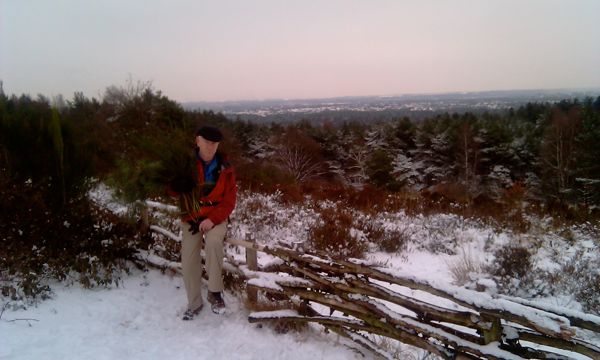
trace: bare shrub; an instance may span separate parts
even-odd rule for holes
[[[592,271],[587,271],[581,275],[578,282],[581,284],[575,292],[575,296],[576,300],[583,304],[586,310],[595,314],[600,314],[600,275],[597,270],[595,273]]]
[[[362,258],[366,249],[366,244],[352,234],[351,229],[353,228],[354,218],[350,212],[344,209],[334,208],[325,208],[320,210],[320,218],[309,230],[308,236],[312,246],[317,250],[322,251],[335,258],[344,258],[349,257]]]
[[[496,258],[495,263],[492,267],[492,274],[504,278],[524,278],[532,269],[531,254],[526,248],[520,247],[507,246],[507,247],[502,248],[495,252],[495,256]]]
[[[366,220],[362,220],[359,225],[361,229],[366,235],[369,240],[378,246],[381,251],[392,253],[400,253],[405,250],[410,239],[411,233],[407,228],[399,229],[385,229],[382,225],[375,222],[372,220],[368,219]]]
[[[590,257],[585,251],[579,250],[572,258],[571,260],[562,266],[559,272],[547,276],[546,282],[552,285],[553,289],[559,289],[569,294],[573,294],[576,300],[581,303],[585,311],[596,314],[600,314],[600,271],[598,268],[598,259],[594,257]]]
[[[276,166],[293,178],[294,183],[304,183],[313,179],[318,178],[326,173],[326,165],[322,158],[320,145],[312,138],[295,126],[290,125],[285,128],[283,133],[275,136],[271,139],[275,151],[271,159]]]
[[[347,196],[347,201],[348,205],[358,210],[365,212],[376,212],[380,206],[385,203],[387,196],[386,191],[380,190],[366,184],[361,190],[349,189]]]
[[[447,262],[448,268],[452,275],[453,279],[456,284],[461,286],[466,284],[472,280],[470,275],[474,274],[481,273],[483,269],[481,262],[474,257],[470,250],[465,250],[464,247],[458,257],[453,261]]]

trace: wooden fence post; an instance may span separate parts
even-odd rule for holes
[[[483,330],[483,336],[484,344],[486,345],[492,342],[497,341],[501,342],[502,336],[502,332],[501,319],[497,317],[481,313],[481,318],[490,323],[490,328]]]
[[[246,255],[246,262],[249,270],[254,271],[258,270],[257,252],[255,249],[247,248],[245,249]],[[247,293],[248,301],[251,303],[256,303],[257,299],[257,289],[253,287],[247,287]],[[250,234],[246,234],[246,241],[251,242],[249,243],[254,243],[253,236]]]
[[[143,202],[139,202],[138,205],[140,209],[140,230],[142,234],[146,234],[148,232],[150,224],[149,223],[149,214],[148,205]]]

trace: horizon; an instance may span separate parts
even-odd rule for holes
[[[511,89],[495,89],[472,91],[423,92],[392,94],[350,95],[323,97],[287,98],[238,99],[216,100],[198,100],[180,101],[172,98],[161,89],[156,88],[150,83],[150,88],[154,91],[160,91],[165,96],[181,105],[199,103],[213,104],[238,103],[256,103],[274,101],[307,101],[330,100],[360,98],[395,98],[416,96],[420,96],[459,95],[490,93],[500,93],[525,92],[535,94],[540,94],[557,95],[561,92],[597,92],[600,97],[600,85],[596,86],[589,86],[566,88],[533,88]],[[0,89],[4,92],[6,96],[44,96],[50,100],[60,96],[65,100],[69,100],[70,98],[61,93],[46,94],[40,93],[33,94],[29,92],[18,93],[7,92],[3,85],[3,81],[0,77]],[[76,90],[73,94],[78,93],[82,93],[87,97],[101,101],[102,94],[97,98],[93,96],[89,96],[81,91]],[[117,86],[121,85],[111,84]]]
[[[89,97],[101,98],[108,85],[123,86],[128,79],[152,83],[153,87],[180,103],[193,102],[260,101],[275,99],[314,99],[373,96],[400,96],[408,94],[431,94],[588,88],[600,87],[600,72],[596,70],[600,60],[600,27],[595,16],[600,12],[600,2],[593,0],[564,1],[560,0],[496,0],[485,2],[466,0],[443,2],[432,0],[398,2],[387,0],[365,3],[357,1],[332,0],[327,2],[259,0],[251,3],[235,0],[213,3],[185,0],[166,3],[158,0],[134,0],[124,3],[114,0],[95,2],[30,0],[0,2],[0,76],[6,93],[70,97],[77,91]]]
[[[422,96],[430,96],[459,94],[463,95],[470,94],[493,93],[527,92],[536,93],[548,93],[552,94],[562,92],[597,92],[600,97],[600,85],[596,86],[590,86],[567,88],[541,88],[503,89],[493,89],[473,91],[458,91],[436,92],[422,92],[395,94],[388,94],[354,95],[350,95],[326,97],[294,98],[274,98],[252,99],[244,99],[216,100],[212,101],[208,100],[195,100],[180,102],[181,104],[194,103],[217,103],[240,102],[256,102],[279,101],[304,101],[325,100],[351,98],[392,98],[399,97]]]

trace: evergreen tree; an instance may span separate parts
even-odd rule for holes
[[[576,185],[578,188],[578,194],[583,202],[591,206],[600,206],[600,147],[597,145],[600,144],[600,96],[593,103],[591,98],[585,100],[581,113],[581,130],[576,137],[576,160],[575,164],[576,168],[574,172]]]
[[[421,177],[424,182],[424,186],[429,186],[454,180],[454,174],[456,166],[452,157],[452,144],[450,140],[448,125],[448,121],[442,121],[439,119],[428,119],[418,128],[417,132],[415,148],[413,156],[413,162],[420,164],[422,171]]]
[[[394,170],[392,163],[392,159],[387,151],[383,149],[376,149],[369,158],[367,165],[370,183],[379,188],[384,188],[393,191],[399,190],[400,186],[392,174]]]

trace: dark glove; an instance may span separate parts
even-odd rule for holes
[[[188,221],[188,223],[190,226],[190,227],[188,230],[192,235],[196,234],[200,231],[199,230],[200,221],[196,220],[192,220]]]
[[[189,176],[177,176],[170,182],[170,186],[173,191],[177,193],[186,193],[191,192],[196,184],[193,178]]]
[[[189,222],[187,223],[191,226],[190,227],[188,230],[192,235],[197,234],[200,230],[200,224],[204,219],[205,221],[206,217],[201,217],[194,220],[187,221]]]

